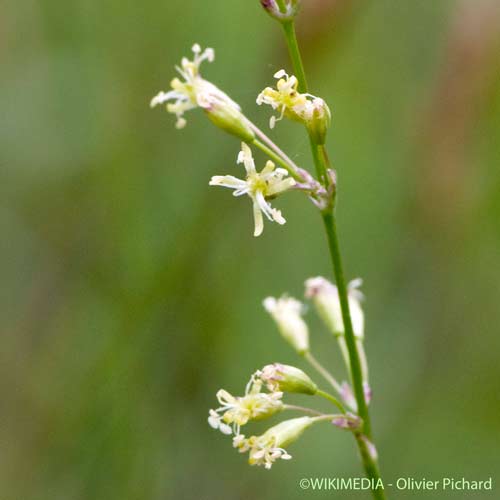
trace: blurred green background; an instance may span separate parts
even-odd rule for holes
[[[266,128],[270,110],[256,107],[255,97],[279,68],[290,68],[280,31],[255,0],[242,2],[222,0],[117,1],[5,0],[0,19],[0,120],[1,326],[0,377],[2,401],[0,436],[0,499],[5,500],[88,500],[369,498],[363,492],[301,491],[297,482],[303,477],[350,477],[362,474],[351,436],[319,426],[290,448],[294,460],[277,464],[271,472],[249,467],[225,437],[209,428],[205,419],[220,386],[238,395],[254,370],[274,360],[304,367],[280,337],[260,305],[263,297],[288,292],[301,298],[306,277],[331,274],[321,223],[313,207],[297,194],[278,200],[288,225],[267,224],[262,238],[254,238],[250,203],[207,185],[211,174],[237,173],[238,141],[211,126],[201,112],[190,112],[186,129],[176,132],[172,115],[148,108],[151,97],[169,85],[174,66],[195,42],[216,48],[216,63],[203,66],[204,75],[228,92],[256,122]],[[299,30],[312,92],[327,99],[334,113],[328,146],[339,176],[339,225],[347,275],[364,277],[367,342],[374,392],[372,411],[383,473],[388,481],[400,477],[500,479],[500,307],[500,4],[495,0],[313,0],[305,0]],[[301,166],[311,167],[306,138],[297,124],[281,122],[273,136]],[[335,344],[310,310],[313,350],[340,378],[344,376]],[[497,492],[428,494],[429,498],[499,498]],[[423,493],[393,492],[391,498],[416,498]]]

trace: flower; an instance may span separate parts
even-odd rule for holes
[[[274,128],[276,121],[281,120],[285,116],[292,120],[300,122],[306,125],[310,131],[314,133],[317,138],[318,143],[324,143],[324,136],[331,120],[331,114],[326,102],[322,99],[307,93],[300,93],[298,90],[298,80],[294,75],[290,76],[282,69],[273,75],[278,81],[276,85],[276,89],[269,87],[265,88],[258,96],[256,101],[258,105],[267,104],[280,113],[279,117],[272,116],[270,119],[270,128]]]
[[[345,338],[345,331],[337,287],[323,277],[309,278],[305,283],[306,290],[305,295],[313,300],[318,313],[328,328],[337,338],[340,349],[347,366],[350,366],[349,354]],[[357,350],[364,382],[368,385],[368,364],[366,355],[363,344],[364,338],[364,315],[361,303],[364,297],[359,288],[363,281],[359,278],[352,281],[348,284],[348,303]],[[349,406],[353,407],[352,402]]]
[[[175,68],[185,81],[182,81],[176,77],[171,82],[172,90],[165,92],[161,91],[152,99],[150,105],[154,107],[172,100],[166,107],[167,111],[177,116],[176,128],[180,129],[185,127],[186,123],[184,116],[185,112],[198,107],[202,108],[217,126],[249,142],[255,137],[238,104],[216,86],[200,76],[199,69],[203,61],[213,62],[216,54],[212,48],[201,49],[200,44],[194,44],[192,48],[194,56],[192,61],[184,57],[181,61],[181,66]]]
[[[298,439],[303,432],[315,421],[309,417],[301,417],[284,421],[269,429],[265,433],[260,436],[252,436],[246,439],[244,435],[237,435],[233,440],[233,446],[238,449],[240,453],[249,452],[249,459],[248,461],[250,465],[262,465],[269,470],[277,459],[288,460],[292,458],[284,448]]]
[[[237,163],[243,163],[247,174],[245,180],[239,179],[231,175],[219,176],[213,176],[208,185],[227,187],[235,190],[233,196],[240,196],[246,194],[252,199],[253,203],[254,223],[255,223],[254,236],[259,236],[263,230],[263,214],[270,220],[284,225],[286,221],[279,210],[273,208],[269,203],[268,199],[288,190],[295,185],[295,180],[290,177],[286,177],[288,174],[287,170],[280,168],[275,168],[275,164],[271,161],[267,162],[264,168],[261,172],[257,172],[250,148],[247,144],[242,143],[242,148],[238,156]]]
[[[337,336],[345,333],[337,287],[323,277],[319,276],[306,280],[305,285],[306,289],[305,293],[306,297],[312,299],[320,316],[333,334]],[[361,304],[363,299],[363,295],[359,288],[363,281],[359,278],[352,281],[348,284],[348,300],[354,335],[359,340],[363,340],[364,336],[364,316]]]
[[[306,373],[295,367],[278,363],[267,365],[257,372],[256,374],[266,385],[270,391],[278,391],[313,395],[317,393],[318,388]]]
[[[271,315],[275,321],[282,335],[292,346],[299,354],[303,354],[309,351],[309,333],[307,325],[302,318],[301,314],[303,310],[303,304],[299,301],[291,297],[282,297],[278,299],[271,297],[267,297],[263,302],[264,307]]]
[[[251,420],[261,420],[269,417],[282,410],[284,405],[281,400],[283,392],[264,393],[260,392],[262,385],[262,381],[258,380],[253,375],[246,387],[245,395],[242,397],[234,397],[228,392],[222,389],[218,391],[216,396],[221,406],[215,410],[209,410],[208,424],[215,429],[219,429],[223,434],[231,434],[231,423],[234,435],[239,435],[240,427],[244,425]]]

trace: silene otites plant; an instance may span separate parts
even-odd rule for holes
[[[317,313],[338,343],[350,380],[340,382],[314,357],[310,344],[308,327],[303,318],[304,303],[285,294],[281,298],[268,297],[263,302],[264,308],[274,321],[281,335],[293,348],[324,380],[329,387],[328,391],[321,388],[302,369],[279,363],[270,364],[255,371],[250,377],[243,395],[234,396],[222,389],[217,392],[218,408],[209,410],[208,422],[211,427],[232,438],[232,445],[241,453],[248,453],[248,463],[271,469],[275,461],[292,459],[287,449],[311,426],[322,423],[353,434],[374,498],[383,499],[385,495],[379,471],[377,453],[373,439],[368,407],[371,397],[368,373],[368,363],[364,348],[364,318],[362,306],[361,279],[345,282],[337,233],[336,218],[337,177],[329,162],[325,142],[331,119],[330,109],[323,99],[309,93],[296,35],[294,22],[298,11],[298,0],[260,0],[265,11],[282,26],[294,72],[293,76],[282,69],[274,74],[274,83],[257,95],[256,104],[271,107],[270,129],[285,118],[306,127],[316,175],[299,166],[244,114],[239,105],[213,83],[203,78],[200,70],[202,63],[215,61],[214,49],[192,45],[192,59],[184,58],[176,69],[179,75],[171,81],[171,90],[159,93],[151,100],[151,107],[166,104],[166,110],[176,116],[176,127],[180,129],[186,126],[185,112],[200,107],[215,125],[240,139],[242,148],[237,156],[237,164],[242,166],[240,176],[218,175],[212,177],[208,185],[232,189],[235,197],[247,195],[251,201],[254,221],[254,236],[260,236],[264,229],[264,218],[284,226],[286,219],[275,205],[278,198],[291,191],[301,191],[317,208],[323,222],[336,285],[324,277],[312,277],[305,281],[305,298],[312,302]],[[327,399],[332,405],[332,413],[286,403],[286,395],[296,393]],[[279,413],[292,411],[304,414],[296,418],[286,418],[260,435],[251,435],[246,426],[254,421],[263,420]],[[270,158],[263,166],[256,166],[251,148],[260,149]]]

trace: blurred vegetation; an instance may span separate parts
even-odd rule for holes
[[[220,386],[238,394],[255,368],[272,361],[300,364],[261,308],[262,297],[287,291],[300,297],[306,277],[331,273],[320,222],[313,208],[297,195],[279,201],[289,223],[284,227],[268,224],[261,239],[253,239],[250,205],[206,184],[212,174],[233,173],[239,143],[210,126],[201,113],[190,113],[186,130],[176,132],[172,115],[148,107],[150,98],[170,83],[174,66],[195,41],[216,48],[216,62],[205,67],[206,75],[239,101],[250,116],[265,127],[269,113],[255,106],[255,96],[288,61],[279,30],[254,1],[188,0],[121,2],[5,0],[0,21],[0,217],[4,243],[0,246],[2,347],[0,355],[2,422],[0,429],[0,498],[7,500],[270,499],[334,496],[332,492],[301,492],[297,481],[304,476],[358,476],[361,470],[349,435],[315,428],[290,450],[295,458],[268,471],[248,467],[223,436],[209,429],[205,419]],[[311,89],[331,104],[334,117],[329,146],[340,181],[339,216],[348,278],[363,276],[366,297],[367,339],[375,397],[372,409],[383,471],[388,480],[403,476],[489,478],[500,471],[500,360],[500,249],[500,17],[496,0],[454,0],[430,1],[306,0],[300,28]],[[298,125],[282,122],[276,130],[277,141],[300,163],[310,168],[306,139]],[[340,358],[326,332],[311,315],[313,346],[323,361],[340,374]],[[440,493],[439,498],[468,498],[467,494]],[[337,498],[359,498],[361,494],[344,492]],[[406,492],[391,496],[406,499],[420,494]],[[496,494],[476,493],[473,498],[491,498]]]

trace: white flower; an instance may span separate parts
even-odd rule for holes
[[[301,417],[284,421],[268,430],[260,436],[252,436],[246,439],[244,435],[237,435],[233,440],[233,446],[238,449],[240,453],[249,452],[249,465],[264,465],[265,469],[270,469],[275,461],[279,459],[288,460],[292,458],[284,448],[298,439],[305,429],[306,429],[315,421],[309,417]]]
[[[319,314],[332,333],[335,335],[344,335],[345,331],[340,304],[337,287],[321,276],[308,279],[305,283],[306,290],[305,295],[313,300]],[[364,316],[361,304],[363,297],[362,292],[358,289],[363,281],[359,278],[352,281],[348,284],[348,300],[354,335],[359,340],[363,340],[364,336]]]
[[[278,299],[271,297],[267,297],[263,302],[264,307],[271,315],[275,321],[282,335],[294,348],[298,353],[303,354],[309,351],[309,333],[307,325],[302,318],[303,304],[299,301],[290,297],[282,297]]]
[[[267,418],[282,410],[284,405],[281,400],[283,392],[264,393],[260,392],[262,385],[262,381],[257,380],[253,375],[246,387],[245,395],[242,397],[234,397],[228,392],[222,389],[217,392],[217,398],[221,406],[215,410],[210,410],[208,421],[210,426],[221,431],[225,434],[231,434],[231,426],[232,424],[235,435],[239,435],[240,427],[244,425],[251,420],[259,420]]]
[[[213,176],[208,185],[227,187],[235,190],[233,194],[235,196],[247,195],[252,199],[255,228],[254,231],[254,236],[259,236],[263,230],[263,214],[270,220],[284,225],[286,221],[280,211],[271,206],[268,199],[290,189],[295,183],[293,178],[287,177],[288,171],[282,168],[275,168],[274,162],[268,161],[261,172],[257,172],[250,148],[247,144],[242,143],[242,149],[238,156],[237,163],[243,163],[246,170],[246,179],[242,180],[230,175],[222,176]]]
[[[272,116],[270,119],[270,128],[274,128],[276,121],[281,120],[285,116],[295,121],[302,122],[316,133],[324,134],[330,122],[331,116],[330,111],[324,100],[307,93],[300,93],[298,90],[298,80],[294,75],[290,76],[282,69],[273,75],[278,81],[276,85],[276,89],[269,87],[265,88],[258,96],[256,101],[258,105],[267,104],[280,113],[279,117]]]
[[[170,101],[175,101],[167,104],[167,111],[176,115],[177,118],[176,127],[180,129],[186,125],[186,121],[183,115],[187,111],[195,108],[200,107],[207,111],[214,107],[220,112],[220,108],[232,111],[232,115],[240,115],[240,107],[226,94],[210,82],[201,77],[199,71],[200,66],[203,61],[213,62],[215,56],[213,48],[206,48],[203,52],[199,44],[194,44],[192,48],[194,55],[193,61],[186,58],[182,58],[180,67],[176,66],[176,69],[185,81],[182,81],[178,78],[174,78],[171,82],[172,90],[166,92],[160,91],[151,101],[151,107]]]

